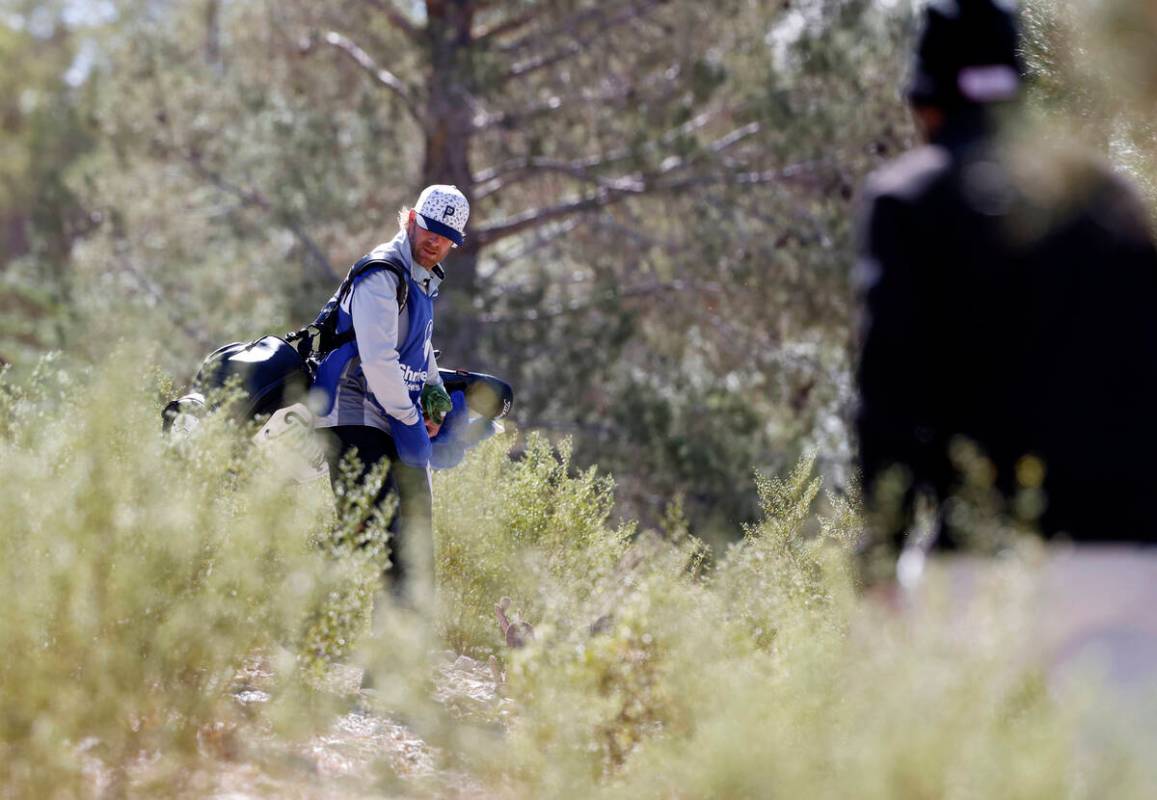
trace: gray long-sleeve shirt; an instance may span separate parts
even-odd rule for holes
[[[316,426],[363,425],[389,432],[388,416],[408,425],[418,421],[421,412],[411,400],[401,369],[398,350],[399,343],[404,342],[409,332],[409,313],[398,314],[396,274],[388,270],[379,270],[360,279],[341,305],[352,317],[359,352],[346,366],[337,385],[337,395],[331,413],[317,421]],[[428,270],[413,262],[408,236],[401,230],[393,240],[374,249],[406,267],[415,281],[427,295],[433,294],[441,282],[443,273],[440,267]],[[441,380],[431,346],[427,384],[440,384]]]

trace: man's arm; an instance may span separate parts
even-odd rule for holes
[[[407,425],[417,422],[420,416],[416,406],[411,400],[401,369],[397,347],[399,321],[396,276],[388,270],[379,270],[362,278],[351,293],[350,308],[362,366],[370,390],[386,414]]]
[[[428,358],[428,373],[426,381],[426,386],[443,386],[443,380],[440,374],[439,367],[437,363],[435,352],[431,342],[430,351]]]

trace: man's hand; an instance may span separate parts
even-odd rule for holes
[[[392,436],[399,458],[402,463],[414,468],[425,469],[429,464],[431,453],[431,446],[429,436],[421,418],[409,426],[392,417],[388,418]]]

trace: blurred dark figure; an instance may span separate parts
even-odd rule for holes
[[[1157,543],[1153,458],[1157,455],[1157,256],[1143,209],[1126,182],[1086,157],[1040,165],[1042,153],[1017,152],[999,132],[1023,86],[1016,22],[1006,5],[988,0],[931,3],[926,12],[908,97],[926,143],[873,173],[865,188],[857,278],[864,315],[858,377],[860,405],[857,423],[865,491],[874,541],[899,550],[912,524],[914,498],[922,494],[938,509],[935,548],[960,547],[972,534],[951,501],[969,478],[983,478],[1002,519],[1036,525],[1046,538],[1067,537],[1079,543]],[[966,441],[988,460],[970,464],[960,454]]]

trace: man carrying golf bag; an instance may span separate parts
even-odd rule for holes
[[[331,482],[338,483],[340,461],[355,450],[363,479],[384,459],[390,466],[375,501],[380,504],[395,496],[399,506],[389,527],[392,537],[392,568],[385,577],[396,600],[412,607],[426,607],[432,597],[433,573],[432,502],[429,471],[437,450],[443,460],[461,458],[462,442],[490,431],[470,432],[464,393],[448,394],[438,370],[431,339],[434,325],[434,302],[444,275],[441,263],[451,250],[462,243],[470,206],[456,186],[432,185],[423,190],[415,206],[400,211],[398,235],[359,260],[315,321],[324,354],[317,366],[313,395],[324,397],[315,425],[324,438]],[[438,448],[441,439],[454,439],[454,446]]]
[[[327,472],[337,493],[343,460],[355,453],[361,482],[384,460],[390,466],[375,499],[376,506],[396,500],[399,508],[390,521],[393,568],[383,577],[398,601],[410,606],[424,606],[433,592],[433,553],[429,470],[456,467],[468,449],[498,431],[513,402],[513,388],[494,376],[460,370],[439,370],[431,341],[435,299],[444,274],[440,262],[462,240],[470,208],[457,187],[436,185],[423,190],[416,206],[399,212],[399,234],[357,261],[312,324],[290,334],[228,344],[212,352],[201,364],[189,393],[168,403],[162,414],[164,432],[183,437],[194,435],[204,415],[217,410],[242,423],[255,419],[263,423],[253,440],[260,447],[269,449],[286,477],[303,484]]]

